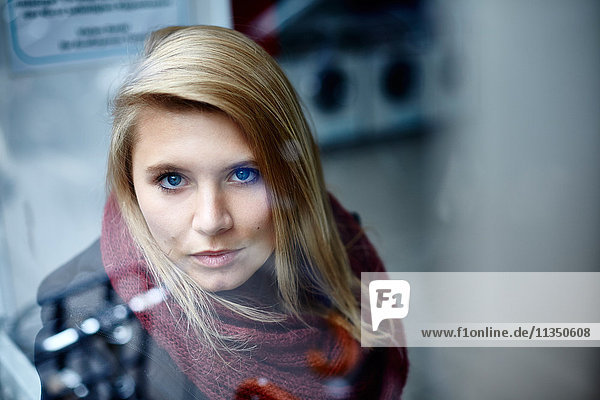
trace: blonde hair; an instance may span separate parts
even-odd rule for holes
[[[336,227],[324,182],[318,150],[293,88],[278,65],[260,46],[236,31],[212,26],[187,26],[161,29],[151,34],[146,43],[144,54],[136,68],[117,93],[113,105],[113,128],[108,163],[107,186],[115,194],[129,230],[148,261],[150,271],[161,285],[165,286],[186,315],[189,323],[215,350],[222,346],[230,350],[238,338],[224,337],[215,326],[210,307],[211,300],[224,305],[234,312],[256,321],[277,322],[286,317],[282,314],[260,310],[224,299],[203,289],[174,265],[158,247],[147,227],[138,205],[132,181],[131,157],[136,137],[136,122],[141,109],[148,107],[194,107],[203,110],[223,112],[240,126],[253,153],[268,190],[275,235],[274,263],[279,294],[288,314],[301,317],[303,313],[315,311],[313,297],[325,297],[332,303],[325,308],[339,312],[348,323],[348,328],[355,338],[359,338],[360,316],[354,291],[360,283],[350,269],[347,254]],[[326,309],[316,311],[325,314]]]

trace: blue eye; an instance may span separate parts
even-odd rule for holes
[[[259,174],[256,169],[252,168],[242,167],[244,168],[239,168],[235,169],[232,175],[232,179],[234,182],[247,184],[255,182],[258,178]]]
[[[183,179],[181,175],[173,173],[169,173],[171,174],[166,174],[161,177],[159,181],[160,186],[165,189],[172,190],[177,188],[182,185]]]

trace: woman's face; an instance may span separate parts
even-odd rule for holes
[[[238,126],[223,113],[191,111],[169,111],[159,108],[146,108],[139,116],[132,158],[133,182],[139,206],[152,235],[160,247],[175,264],[187,273],[203,288],[210,291],[231,290],[246,282],[265,262],[274,251],[274,230],[265,186],[253,156]]]

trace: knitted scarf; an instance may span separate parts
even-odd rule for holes
[[[327,319],[307,316],[304,323],[291,317],[282,323],[256,323],[224,309],[216,308],[219,317],[218,326],[225,332],[244,337],[252,349],[239,354],[221,353],[222,359],[214,354],[213,350],[206,348],[177,316],[181,311],[177,304],[167,296],[166,300],[145,309],[133,310],[143,327],[156,342],[166,350],[180,370],[210,399],[365,399],[399,399],[406,380],[408,364],[405,348],[363,349],[336,321],[335,315]],[[129,234],[114,196],[110,196],[105,207],[101,241],[102,261],[114,289],[123,300],[131,305],[132,299],[142,296],[156,286],[148,274],[146,262]],[[359,277],[361,271],[384,271],[382,262],[354,219],[332,196],[331,202],[342,240],[346,243],[352,269]]]

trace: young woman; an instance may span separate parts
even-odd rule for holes
[[[381,261],[353,218],[326,191],[317,149],[293,88],[277,64],[262,48],[238,32],[215,26],[170,27],[153,33],[148,39],[143,57],[114,99],[114,122],[108,165],[108,197],[100,242],[46,280],[39,291],[45,328],[38,336],[38,365],[45,392],[49,393],[51,371],[66,366],[64,351],[60,363],[50,360],[49,329],[59,313],[61,330],[71,327],[89,342],[91,336],[119,342],[114,330],[89,325],[89,312],[80,300],[64,302],[57,313],[56,293],[73,291],[74,279],[60,280],[88,270],[108,278],[108,301],[92,309],[96,315],[118,304],[127,306],[131,334],[123,347],[135,354],[135,368],[120,359],[115,361],[136,390],[128,391],[130,398],[245,398],[296,399],[351,398],[400,398],[408,368],[405,349],[364,349],[360,347],[360,272],[383,271]],[[99,393],[80,373],[79,387]]]

